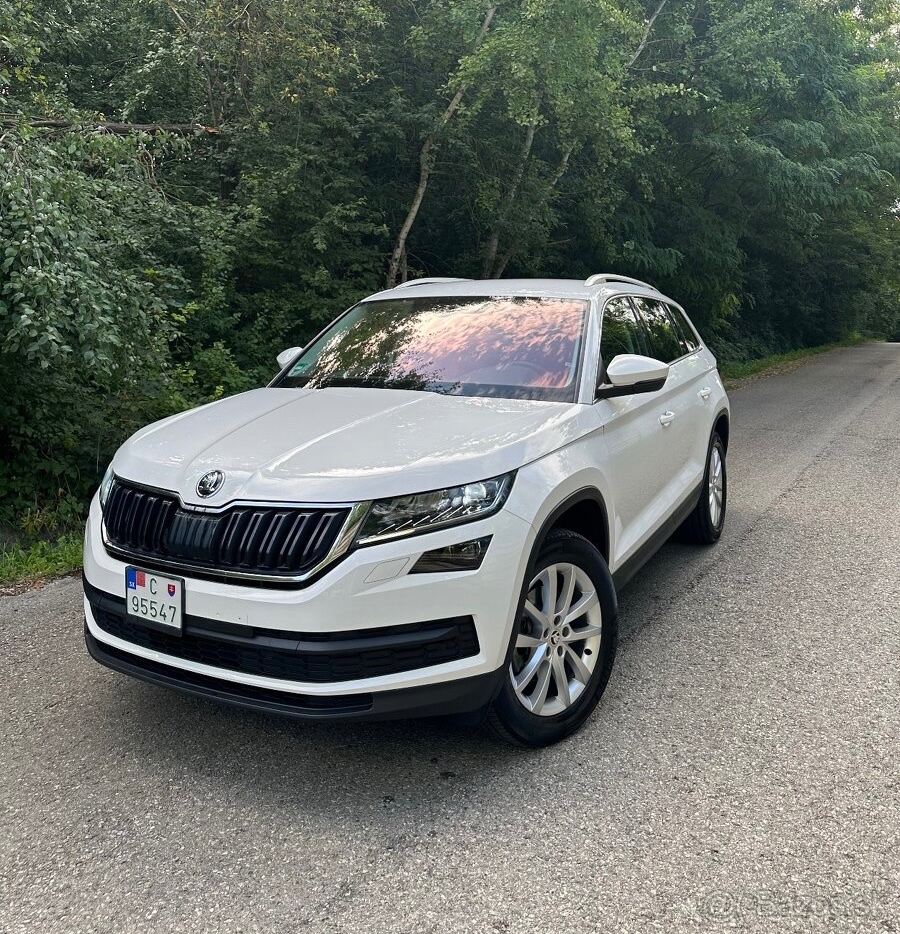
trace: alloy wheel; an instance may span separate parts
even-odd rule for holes
[[[708,466],[708,500],[710,521],[714,529],[718,529],[722,518],[724,494],[724,483],[723,460],[718,445],[713,445]]]
[[[602,628],[602,614],[596,589],[586,571],[571,563],[557,563],[543,569],[532,579],[527,595],[509,673],[515,695],[522,705],[533,714],[549,717],[563,712],[578,700],[590,680],[598,660]]]

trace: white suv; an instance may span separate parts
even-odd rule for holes
[[[233,704],[310,719],[352,719],[471,713],[507,739],[534,746],[554,742],[579,726],[598,702],[611,672],[617,639],[616,589],[679,527],[695,542],[715,543],[725,520],[729,405],[714,359],[679,305],[643,282],[605,273],[585,281],[420,279],[368,297],[342,315],[307,346],[278,355],[282,370],[270,385],[159,421],[137,433],[119,449],[91,506],[85,540],[84,577],[87,646],[95,659],[122,673]]]

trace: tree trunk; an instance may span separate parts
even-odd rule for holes
[[[575,144],[571,142],[564,151],[556,170],[550,180],[543,197],[539,200],[538,205],[543,205],[549,198],[558,183],[566,172],[570,158],[574,150]],[[518,245],[514,244],[505,253],[496,267],[493,274],[495,278],[500,278],[509,262],[517,251]]]
[[[419,157],[419,179],[414,197],[397,237],[392,253],[386,278],[386,287],[391,288],[397,284],[401,261],[410,232],[414,224],[426,192],[434,162],[436,148],[441,135],[458,109],[467,88],[462,86],[455,94],[443,113],[435,129],[430,132],[422,144]],[[487,10],[474,44],[475,50],[480,45],[489,28],[497,8],[497,4],[492,4]]]
[[[503,256],[497,265],[494,274],[494,278],[501,278],[509,261],[511,260],[518,247],[514,245],[509,248]]]
[[[644,33],[634,54],[627,64],[625,69],[630,69],[635,63],[644,50],[656,20],[666,4],[667,0],[661,0],[655,11],[651,15]]]
[[[483,267],[483,279],[498,275],[494,269],[500,240],[501,230],[508,218],[522,182],[534,139],[537,123],[536,119],[528,127],[512,183],[499,210],[487,247]]]
[[[489,274],[496,278],[501,278],[509,262],[518,250],[518,244],[511,245],[497,262],[496,257],[499,244],[499,230],[495,227],[488,245],[488,251],[485,261],[485,277]],[[667,0],[661,0],[649,18],[643,34],[635,51],[626,66],[630,70],[644,51],[656,21],[666,5]],[[565,149],[555,172],[551,178],[544,195],[539,202],[539,206],[547,202],[555,188],[567,170],[570,157],[574,149],[574,142]],[[515,186],[521,183],[521,174],[519,174]],[[520,163],[521,172],[524,172],[524,163]],[[511,197],[508,196],[507,205],[511,205]],[[514,189],[509,193],[513,198],[515,193]]]

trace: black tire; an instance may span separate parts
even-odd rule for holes
[[[727,502],[727,478],[725,448],[720,436],[714,432],[711,437],[707,457],[702,490],[695,508],[679,529],[679,537],[688,543],[710,545],[718,541],[724,528]],[[721,464],[721,508],[717,523],[714,519],[710,502],[710,474],[714,451],[718,452]]]
[[[555,743],[579,728],[597,705],[610,677],[615,657],[618,631],[617,602],[613,582],[606,563],[595,547],[584,537],[565,529],[555,529],[549,533],[543,543],[523,588],[521,604],[523,608],[530,583],[543,571],[557,564],[573,565],[587,575],[596,593],[600,612],[600,639],[593,670],[580,694],[562,711],[554,715],[539,715],[526,708],[514,691],[511,673],[518,637],[530,623],[523,610],[514,627],[504,669],[503,685],[497,697],[488,708],[486,723],[489,730],[502,740],[519,746],[540,747]],[[576,652],[586,651],[587,642],[574,642]]]

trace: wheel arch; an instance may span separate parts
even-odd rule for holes
[[[729,441],[730,427],[730,416],[727,409],[722,409],[717,415],[714,422],[713,431],[717,433],[720,437],[727,454]]]
[[[534,543],[533,554],[537,554],[550,531],[557,528],[564,528],[581,535],[594,545],[609,565],[611,540],[607,506],[601,493],[596,487],[583,487],[570,494],[554,507],[545,519],[539,529]]]

